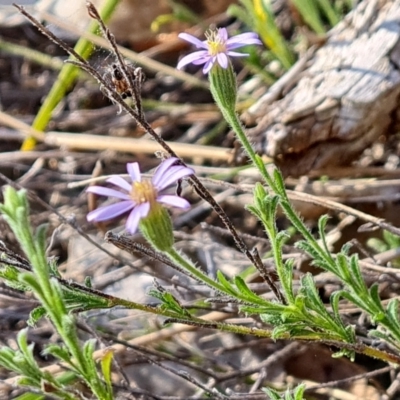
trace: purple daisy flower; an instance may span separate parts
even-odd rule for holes
[[[87,192],[94,193],[103,196],[107,196],[114,197],[121,200],[120,202],[110,205],[102,207],[90,212],[86,217],[89,222],[94,221],[98,222],[112,219],[125,213],[131,211],[126,222],[126,228],[131,234],[135,233],[139,225],[140,219],[147,217],[151,210],[158,203],[170,205],[184,209],[190,208],[190,203],[186,200],[176,195],[163,194],[163,191],[178,180],[194,174],[193,169],[180,165],[173,165],[179,159],[171,157],[160,164],[153,176],[151,180],[142,180],[141,174],[138,163],[127,163],[127,170],[133,183],[131,185],[120,176],[112,176],[106,180],[121,189],[120,191],[99,186],[92,186],[87,189]]]
[[[262,44],[257,34],[252,32],[240,34],[229,38],[226,28],[221,28],[216,31],[211,31],[205,35],[208,40],[202,41],[188,33],[182,33],[177,35],[182,39],[187,41],[204,50],[200,50],[190,54],[182,58],[177,65],[177,69],[181,69],[186,65],[190,63],[197,65],[205,64],[203,68],[203,73],[205,74],[209,72],[215,63],[218,63],[222,68],[226,69],[228,66],[228,56],[233,57],[244,57],[250,54],[240,53],[231,50],[241,47],[254,44],[260,45]]]

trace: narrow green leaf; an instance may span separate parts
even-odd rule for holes
[[[307,306],[318,312],[322,315],[327,314],[326,308],[323,304],[316,288],[315,283],[311,274],[307,272],[301,279],[301,284],[304,288],[305,297]]]
[[[253,292],[247,285],[243,279],[239,276],[235,276],[234,281],[237,288],[244,298],[243,300],[257,304],[264,305],[269,302],[263,299]]]
[[[45,355],[51,355],[69,364],[71,363],[71,355],[67,349],[68,348],[64,347],[54,344],[50,344],[43,350],[42,354]]]
[[[377,310],[375,311],[384,315],[385,313],[385,311],[382,305],[381,299],[379,293],[379,286],[376,282],[372,284],[369,290],[369,293],[372,300]]]
[[[361,290],[366,291],[366,287],[365,282],[362,275],[359,264],[358,255],[354,254],[350,256],[349,263],[350,268],[351,272],[353,275],[353,280],[359,289],[361,292]]]
[[[348,284],[352,281],[352,277],[349,264],[348,262],[348,258],[347,256],[340,253],[338,253],[336,258],[336,262],[335,262],[337,269],[336,274],[343,282]]]
[[[334,314],[337,321],[341,321],[342,320],[340,315],[339,308],[339,302],[342,296],[342,292],[340,291],[335,291],[330,297],[330,303],[332,307],[332,310]]]
[[[113,356],[113,351],[110,349],[106,349],[100,360],[101,367],[104,379],[108,387],[110,392],[112,391],[112,386],[111,371]]]
[[[32,393],[25,393],[13,399],[16,400],[41,400],[45,399],[45,396],[40,394]]]
[[[326,239],[325,229],[329,218],[328,215],[325,214],[321,216],[318,221],[318,228],[320,239],[322,240],[323,246],[326,252],[329,253],[330,253]]]
[[[72,64],[65,64],[59,74],[57,79],[42,105],[34,120],[32,127],[37,130],[42,131],[45,129],[52,116],[54,110],[74,82],[79,72],[79,68]],[[94,48],[93,44],[88,40],[82,37],[75,45],[74,50],[85,59],[88,59]],[[102,3],[102,6],[99,12],[102,18],[105,22],[109,19],[120,0],[107,0]],[[36,143],[35,139],[30,137],[25,140],[21,149],[27,151],[32,150]],[[93,20],[87,30],[90,33],[99,33],[98,23]]]
[[[387,313],[386,313],[392,324],[397,327],[398,330],[400,330],[399,311],[399,303],[398,299],[391,299],[388,304],[387,307]]]
[[[232,296],[237,297],[238,293],[232,286],[224,276],[222,272],[219,269],[217,272],[217,278],[220,284],[222,284],[227,292],[231,294]]]
[[[295,388],[294,391],[294,400],[303,400],[304,393],[306,388],[306,386],[305,384],[301,384]]]
[[[298,10],[305,21],[316,33],[320,34],[324,34],[326,31],[322,21],[320,15],[318,7],[318,3],[316,1],[304,0],[291,0],[295,5]]]

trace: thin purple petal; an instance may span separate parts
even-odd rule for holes
[[[226,28],[219,28],[218,31],[218,35],[224,43],[225,42],[228,40],[228,33]]]
[[[170,157],[162,162],[156,170],[153,176],[152,181],[153,185],[157,187],[159,183],[163,178],[164,173],[179,159],[175,157]]]
[[[180,38],[193,44],[198,48],[201,48],[208,49],[208,48],[207,44],[203,41],[200,40],[196,37],[187,33],[181,33],[177,36]]]
[[[253,32],[248,32],[241,34],[237,35],[230,38],[226,41],[226,45],[227,49],[240,47],[242,46],[254,44],[261,45],[262,43],[257,34]]]
[[[159,190],[164,187],[164,182],[167,180],[169,180],[169,177],[174,174],[175,174],[175,172],[185,167],[181,165],[175,165],[171,166],[163,172],[162,176],[158,179],[157,185],[156,186],[154,181],[153,179],[153,183],[156,187]]]
[[[192,63],[195,65],[201,65],[206,63],[210,60],[212,60],[213,56],[212,56],[207,53],[205,56],[193,61]]]
[[[134,201],[128,200],[130,201],[124,201],[114,204],[107,206],[102,207],[90,212],[86,217],[89,222],[94,221],[98,222],[103,221],[114,218],[123,214],[132,209],[135,205]]]
[[[140,204],[138,207],[141,217],[144,218],[148,216],[151,207],[149,202],[147,202]]]
[[[116,176],[112,176],[105,181],[111,183],[128,192],[130,192],[131,188],[131,185],[124,179],[120,176],[114,175]]]
[[[216,57],[217,57],[218,64],[223,68],[226,69],[228,66],[228,58],[226,54],[224,53],[218,53]]]
[[[150,205],[147,201],[146,203],[141,204],[134,209],[133,209],[128,218],[126,222],[126,229],[132,234],[134,234],[137,230],[139,223],[140,219],[146,217],[150,209]]]
[[[130,200],[130,198],[128,194],[119,192],[119,191],[112,189],[104,187],[96,186],[89,186],[91,187],[87,188],[86,192],[94,193],[98,195],[105,196],[115,197],[124,200]]]
[[[213,57],[211,59],[207,61],[207,62],[203,68],[203,73],[206,74],[210,71],[214,64],[216,59],[217,58]]]
[[[136,208],[134,209],[133,209],[128,218],[126,222],[125,227],[129,233],[133,235],[137,230],[139,222],[141,218],[140,212],[139,212],[137,208]]]
[[[175,166],[177,167],[172,167],[164,174],[163,179],[156,188],[160,191],[166,188],[178,180],[183,178],[194,174],[194,172],[191,168],[180,166]]]
[[[250,55],[247,53],[242,53],[230,51],[227,54],[228,56],[233,57],[246,57]]]
[[[239,43],[234,43],[227,45],[226,46],[227,51],[228,51],[245,46],[250,45],[261,45],[262,43],[258,40],[254,40],[253,42]]]
[[[190,208],[190,203],[185,199],[178,196],[172,195],[161,195],[157,197],[157,201],[160,203],[167,204],[176,207],[184,209],[186,209]]]
[[[131,178],[132,182],[141,182],[141,174],[139,166],[140,165],[136,162],[132,163],[128,163],[127,166],[127,170]]]
[[[179,61],[177,65],[177,69],[181,69],[188,64],[193,63],[194,63],[199,60],[201,60],[208,55],[208,51],[202,50],[201,51],[197,51],[193,53],[189,54],[185,56]],[[202,61],[201,64],[203,63]]]

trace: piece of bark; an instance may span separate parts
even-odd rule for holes
[[[383,135],[387,134],[397,117],[396,112],[399,104],[400,82],[400,0],[387,1],[365,0],[329,33],[328,40],[310,59],[298,80],[283,98],[271,104],[266,95],[246,115],[247,122],[252,119],[257,125],[249,130],[249,134],[258,151],[274,159],[285,175],[299,176],[312,170],[334,165],[345,165],[351,162],[366,148]]]

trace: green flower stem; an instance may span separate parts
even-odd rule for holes
[[[172,261],[187,271],[187,272],[198,280],[204,283],[210,287],[220,292],[229,295],[231,298],[232,294],[227,292],[225,288],[219,283],[212,279],[191,263],[189,260],[173,247],[163,253]]]
[[[210,85],[210,89],[213,97],[227,122],[231,126],[253,164],[259,170],[267,184],[275,191],[273,180],[267,171],[264,164],[260,158],[256,153],[250,143],[243,128],[236,110],[237,93],[236,86],[236,79],[231,63],[226,70],[218,65],[215,65],[209,73]]]
[[[230,63],[227,69],[225,69],[216,64],[210,72],[209,76],[210,82],[210,87],[213,97],[221,111],[224,117],[232,128],[254,166],[258,169],[266,183],[275,193],[281,197],[283,207],[288,217],[295,226],[303,235],[316,249],[322,255],[324,255],[328,262],[334,265],[334,261],[330,256],[329,259],[293,209],[289,200],[280,175],[276,174],[276,178],[280,178],[278,183],[270,176],[261,158],[256,154],[247,137],[235,108],[237,99],[236,80],[232,66]]]

